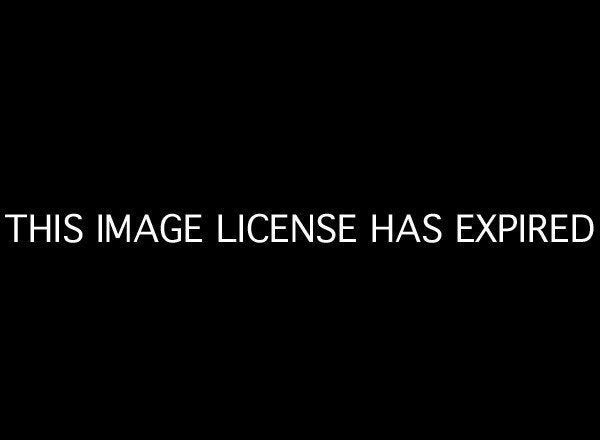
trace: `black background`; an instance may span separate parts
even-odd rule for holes
[[[328,420],[331,430],[401,428],[407,419],[427,430],[473,428],[481,421],[488,430],[511,429],[515,422],[532,421],[531,427],[573,428],[573,413],[582,421],[588,412],[585,398],[593,392],[593,342],[597,335],[594,275],[597,241],[586,245],[518,246],[461,246],[455,243],[453,219],[457,213],[585,213],[597,219],[593,154],[597,94],[591,30],[580,17],[549,20],[539,15],[451,11],[310,14],[237,10],[218,15],[211,11],[153,15],[120,13],[100,20],[99,12],[63,22],[29,12],[7,34],[3,63],[3,109],[2,212],[42,213],[151,212],[201,213],[209,218],[219,212],[355,212],[361,214],[361,244],[318,247],[271,246],[259,248],[178,247],[14,246],[3,240],[3,324],[11,413],[22,416],[37,408],[53,426],[82,420],[88,426],[108,427],[114,421],[133,420],[135,426],[174,430],[187,421],[203,426],[207,419],[226,429],[273,428],[281,422],[288,433]],[[447,222],[444,241],[438,246],[371,247],[365,221],[373,213],[440,213]]]

